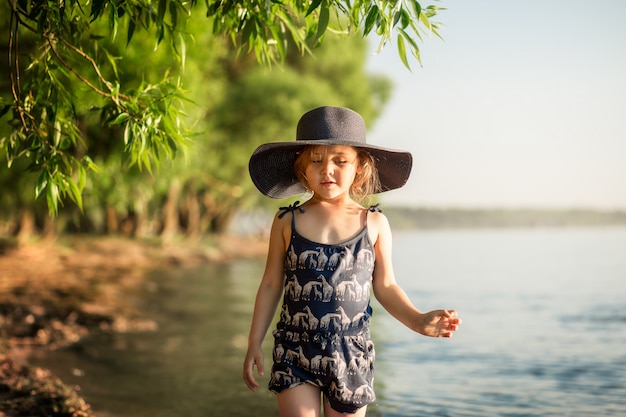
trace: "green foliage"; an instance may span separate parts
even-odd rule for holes
[[[185,133],[179,114],[179,102],[183,97],[180,86],[166,77],[158,83],[144,83],[134,88],[124,87],[119,82],[116,60],[98,31],[102,29],[95,21],[106,14],[114,40],[122,17],[128,16],[129,25],[140,24],[148,30],[153,25],[158,44],[166,31],[173,32],[178,8],[186,10],[181,2],[171,2],[169,23],[161,12],[155,14],[138,2],[94,2],[88,15],[84,5],[74,1],[63,3],[61,7],[54,2],[34,1],[12,2],[9,26],[10,73],[12,106],[7,98],[2,98],[3,110],[9,114],[11,131],[0,138],[0,147],[6,152],[9,166],[21,158],[29,161],[28,169],[39,174],[35,191],[37,197],[45,195],[51,212],[56,213],[61,202],[68,197],[82,208],[82,194],[88,171],[95,168],[91,158],[78,150],[84,145],[85,138],[78,125],[82,104],[76,99],[83,97],[93,104],[91,110],[100,109],[104,126],[117,126],[125,129],[124,150],[129,156],[130,163],[148,169],[164,155],[171,156],[183,145]],[[24,54],[28,54],[27,65],[22,64]]]
[[[150,173],[165,160],[172,160],[195,141],[206,141],[206,146],[221,146],[221,140],[231,144],[233,137],[219,132],[228,124],[214,125],[200,121],[204,115],[223,104],[222,116],[230,106],[237,109],[241,106],[222,102],[226,88],[239,88],[232,82],[260,62],[269,68],[271,63],[296,64],[295,56],[307,55],[332,33],[369,35],[375,32],[380,38],[380,48],[389,43],[396,32],[400,56],[408,68],[408,50],[419,60],[418,40],[424,32],[437,33],[437,25],[431,20],[439,9],[435,6],[423,7],[415,0],[314,0],[310,2],[253,0],[207,0],[203,2],[175,0],[103,0],[87,1],[7,0],[1,7],[0,27],[6,28],[9,57],[6,78],[0,82],[0,120],[7,123],[0,126],[0,146],[9,167],[24,167],[38,178],[33,182],[34,194],[45,199],[52,215],[69,198],[82,210],[84,188],[99,183],[90,173],[94,171],[108,172],[110,166],[118,166],[141,177],[144,170]],[[215,69],[202,68],[216,78],[202,78],[202,84],[195,84],[200,66],[189,63],[188,56],[198,41],[208,55],[215,45],[218,52],[208,60]],[[353,102],[338,97],[337,101],[356,108],[366,99],[349,94]],[[194,133],[199,127],[205,132],[213,131],[214,138],[202,139]],[[312,63],[322,71],[334,58]],[[232,172],[214,180],[220,183],[233,180]],[[293,86],[302,86],[303,80],[286,76]],[[201,99],[201,112],[188,101]],[[174,162],[169,167],[183,172],[187,169]],[[263,130],[250,130],[257,139]],[[121,155],[124,162],[119,165],[115,158]],[[327,96],[317,104],[329,102]],[[98,115],[98,129],[93,115]]]
[[[400,56],[407,67],[410,67],[406,54],[405,41],[409,44],[411,53],[419,60],[419,48],[414,38],[421,39],[422,33],[427,32],[437,34],[438,25],[430,20],[442,9],[432,4],[424,8],[415,0],[358,0],[354,2],[346,0],[314,0],[310,2],[292,1],[240,0],[205,0],[208,9],[207,16],[220,17],[214,20],[213,29],[215,33],[230,35],[235,48],[246,47],[248,52],[254,51],[259,61],[266,62],[284,58],[290,39],[302,51],[309,51],[310,45],[318,45],[328,31],[340,33],[355,33],[360,31],[363,36],[367,36],[374,31],[380,38],[379,50],[392,40],[394,31],[398,31],[398,43]]]

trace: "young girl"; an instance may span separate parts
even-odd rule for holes
[[[461,322],[454,310],[436,310],[424,313],[417,309],[396,282],[391,262],[391,231],[386,218],[375,206],[367,208],[358,204],[367,196],[403,186],[410,175],[412,158],[410,153],[377,147],[366,143],[364,122],[359,114],[349,109],[336,107],[321,107],[304,114],[298,124],[296,141],[263,144],[252,154],[249,167],[252,180],[262,193],[272,198],[283,198],[307,191],[313,196],[302,205],[298,204],[279,210],[272,224],[266,268],[257,294],[243,371],[244,382],[253,392],[260,386],[254,376],[255,365],[260,376],[265,373],[262,343],[275,314],[281,295],[283,300],[279,321],[274,332],[273,364],[269,389],[277,394],[279,412],[282,417],[319,416],[322,408],[326,417],[344,415],[365,416],[367,405],[374,401],[373,380],[374,347],[369,329],[372,310],[369,302],[371,289],[384,308],[407,327],[423,335],[435,337],[451,337]]]

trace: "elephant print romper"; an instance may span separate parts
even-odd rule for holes
[[[269,389],[275,393],[306,383],[310,383],[320,388],[334,410],[344,413],[352,413],[374,401],[373,380],[374,345],[370,337],[369,325],[372,314],[370,303],[370,291],[374,266],[374,250],[368,234],[367,221],[364,228],[354,237],[339,244],[322,244],[311,241],[298,234],[295,225],[295,209],[302,211],[297,202],[292,206],[282,209],[281,217],[290,211],[292,215],[292,234],[285,261],[284,299],[279,321],[274,332],[273,364]],[[378,211],[375,205],[367,211]]]

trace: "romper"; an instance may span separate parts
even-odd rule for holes
[[[311,241],[298,234],[295,225],[295,209],[302,211],[297,202],[292,206],[282,209],[279,218],[291,211],[292,217],[292,233],[285,260],[284,295],[280,317],[274,333],[273,365],[268,389],[276,393],[308,382],[319,387],[334,410],[344,413],[352,413],[375,400],[373,385],[374,376],[373,367],[375,352],[369,329],[372,312],[370,304],[370,291],[374,266],[374,250],[368,234],[367,223],[355,237],[338,244],[323,244]],[[379,211],[376,205],[368,211]]]

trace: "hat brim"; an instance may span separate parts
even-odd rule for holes
[[[249,170],[252,181],[261,193],[271,198],[282,199],[301,194],[306,191],[294,172],[294,165],[299,151],[307,145],[344,145],[367,150],[375,160],[380,182],[380,188],[374,192],[379,193],[399,188],[405,185],[410,175],[412,164],[412,156],[409,152],[381,147],[367,144],[356,144],[354,141],[330,140],[299,140],[292,142],[272,142],[261,145],[253,153],[249,162]]]

